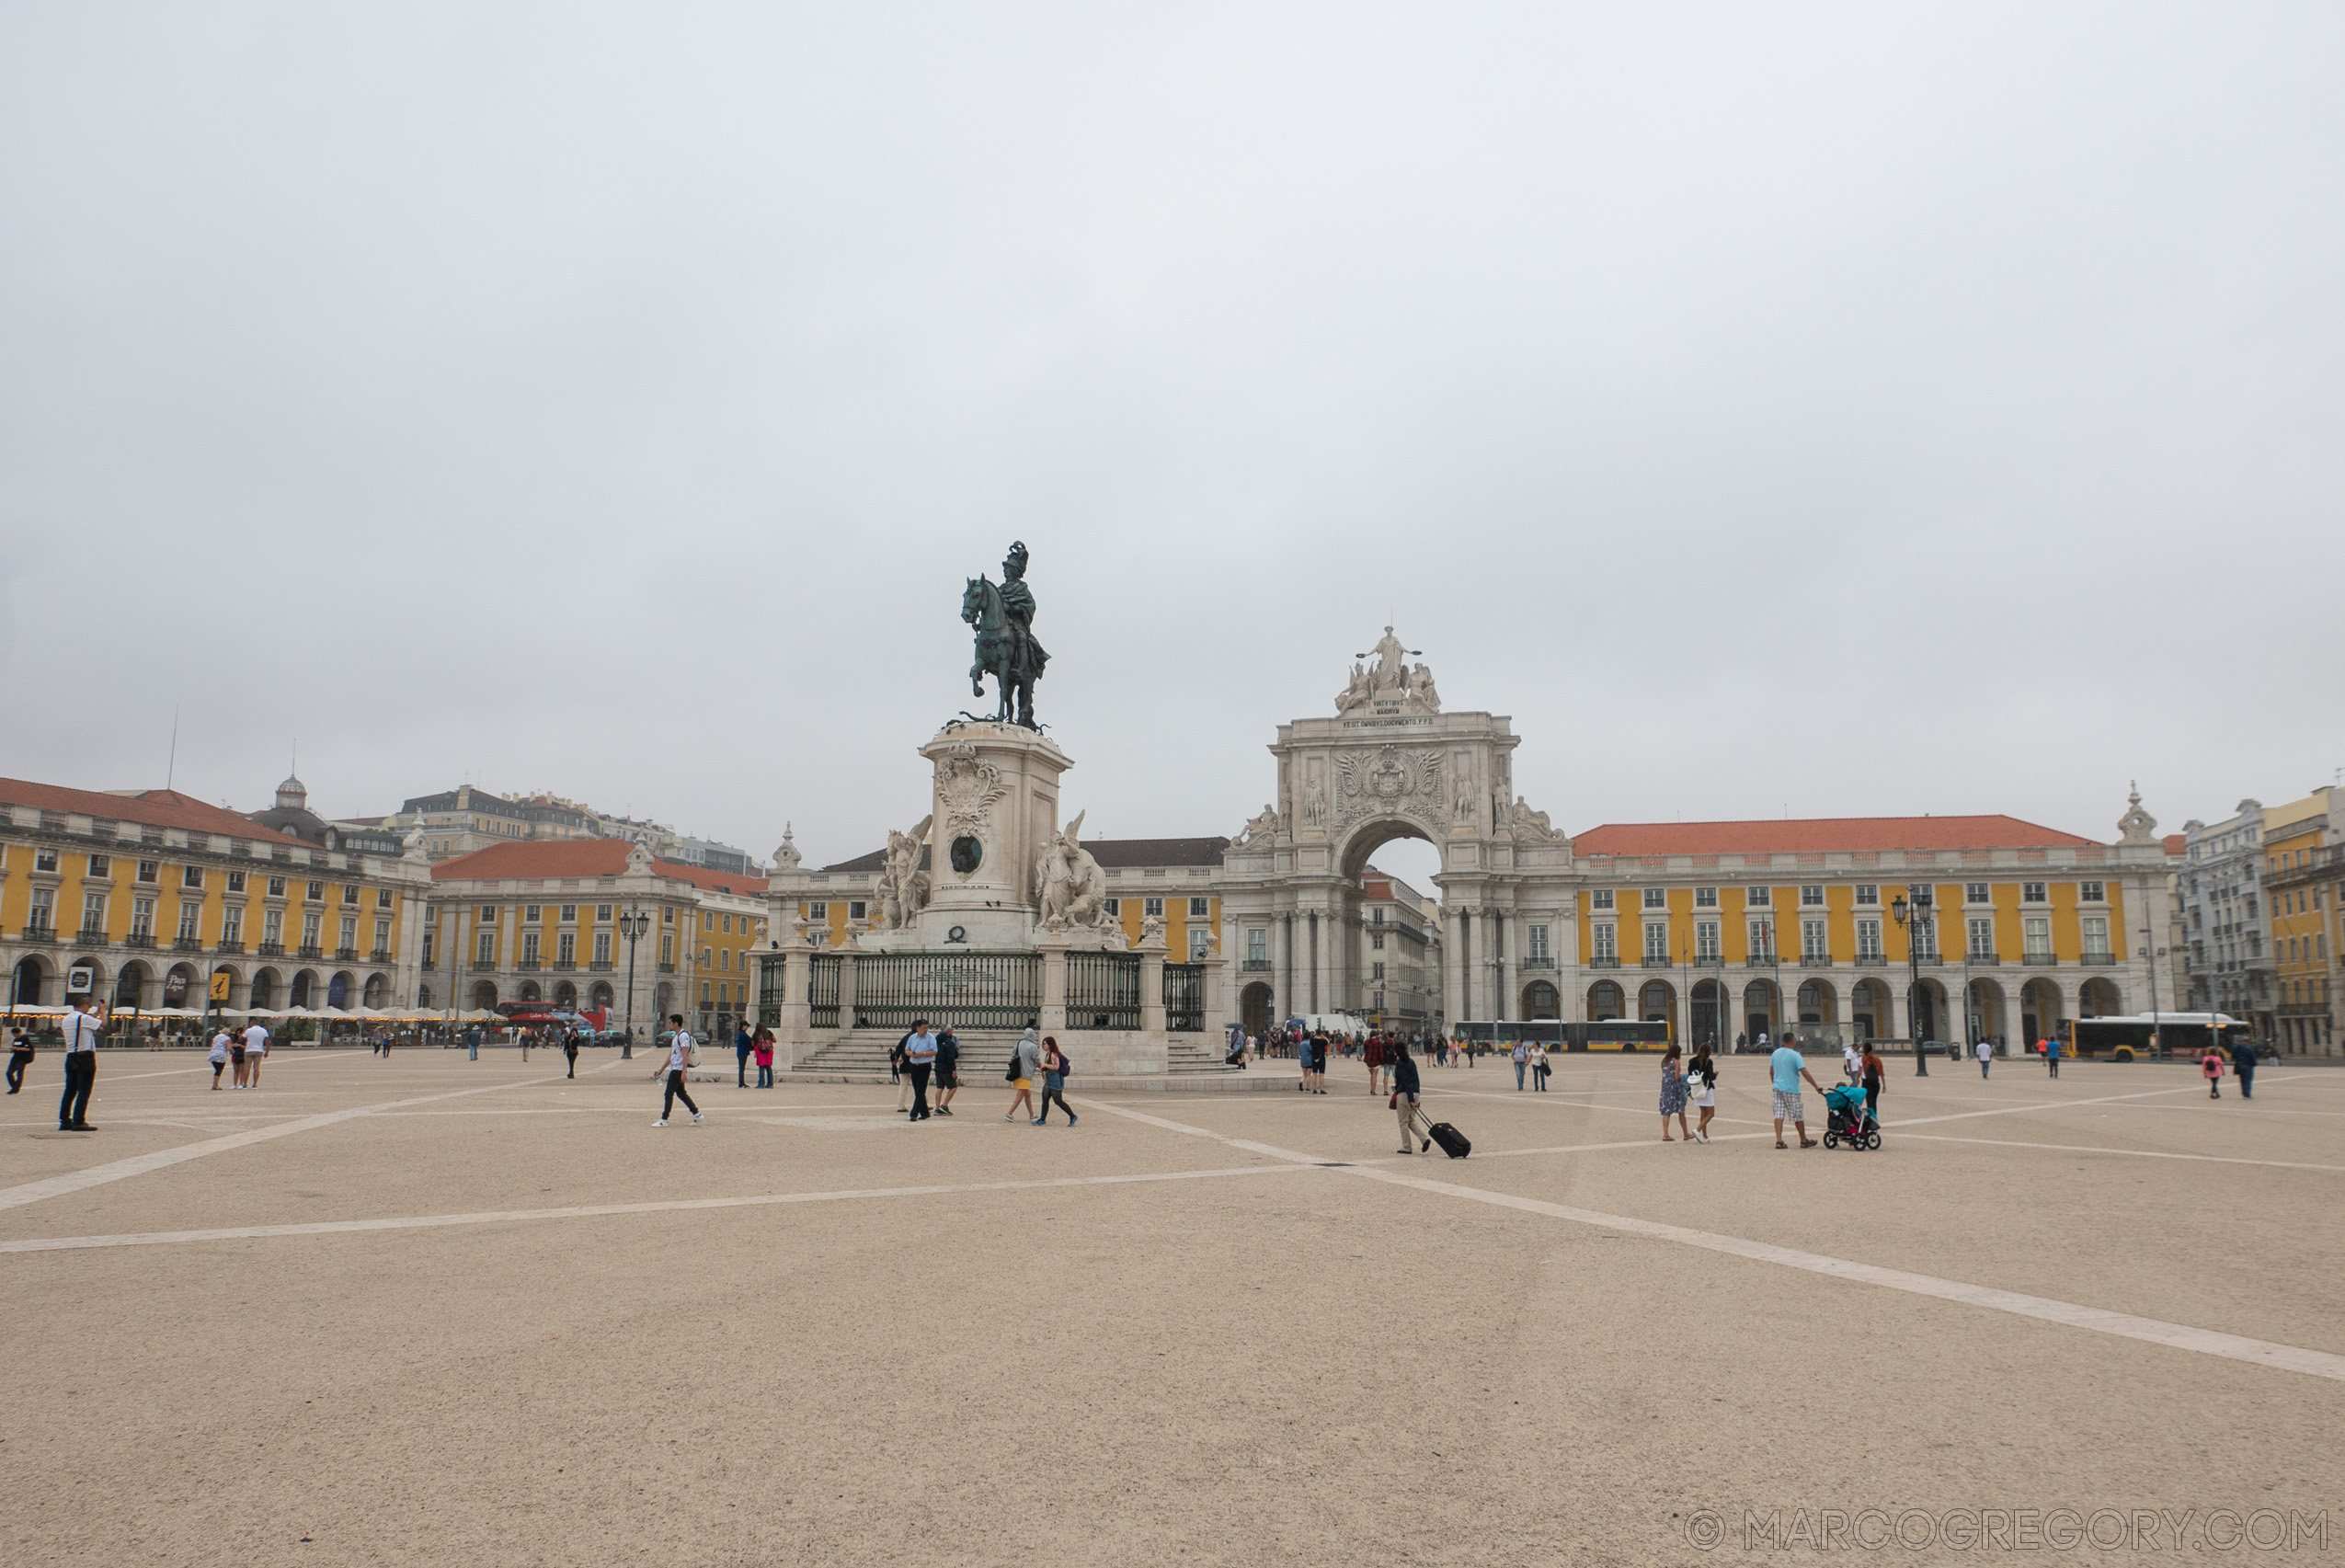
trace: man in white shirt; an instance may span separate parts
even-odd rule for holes
[[[1857,1083],[1861,1080],[1861,1056],[1853,1043],[1844,1043],[1843,1056],[1844,1072],[1849,1083]]]
[[[1988,1078],[1994,1052],[1994,1047],[1991,1038],[1982,1037],[1974,1046],[1974,1055],[1980,1066],[1983,1081]]]
[[[269,1047],[270,1036],[269,1031],[256,1019],[244,1033],[244,1060],[241,1071],[243,1079],[236,1087],[257,1087],[261,1066]]]
[[[97,1042],[102,1026],[102,1016],[88,1010],[86,997],[69,998],[67,1013],[62,1025],[64,1037],[64,1085],[60,1105],[60,1130],[97,1130],[86,1123],[86,1111],[94,1086]]]
[[[685,1029],[682,1014],[671,1014],[669,1019],[672,1034],[665,1080],[666,1090],[661,1116],[654,1127],[666,1127],[675,1101],[681,1099],[692,1114],[692,1121],[696,1125],[704,1118],[684,1087],[692,1038]]]

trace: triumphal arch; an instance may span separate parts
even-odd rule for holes
[[[1572,843],[1513,789],[1510,756],[1519,741],[1507,716],[1482,712],[1444,712],[1433,674],[1386,629],[1376,647],[1356,661],[1331,715],[1282,724],[1271,750],[1276,762],[1276,796],[1224,851],[1221,883],[1225,956],[1223,1016],[1242,1019],[1270,1002],[1280,1015],[1337,1011],[1363,993],[1362,874],[1375,850],[1401,837],[1427,840],[1440,853],[1442,995],[1448,1018],[1529,1017],[1527,997],[1544,981],[1550,995],[1561,966],[1577,954]]]

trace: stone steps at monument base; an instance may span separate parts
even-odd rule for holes
[[[900,1034],[854,1035],[815,1050],[807,1059],[793,1064],[791,1072],[887,1076],[887,1058]],[[1223,1066],[1222,1053],[1211,1036],[1172,1036],[1168,1049],[1167,1069],[1173,1073],[1235,1071]],[[1001,1078],[1015,1039],[989,1038],[965,1044],[960,1071],[966,1086],[984,1077]],[[1081,1070],[1088,1059],[1079,1036],[1070,1036],[1067,1051]]]

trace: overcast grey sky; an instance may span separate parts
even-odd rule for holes
[[[458,782],[550,789],[770,852],[787,818],[815,862],[859,853],[927,809],[918,744],[968,702],[959,588],[1023,536],[1053,659],[1039,710],[1075,761],[1064,801],[1110,836],[1232,832],[1271,795],[1275,725],[1330,710],[1350,658],[1390,619],[1436,671],[1446,704],[1514,715],[1518,787],[1568,830],[1610,820],[1996,810],[2108,837],[2133,775],[2165,826],[2302,794],[2345,762],[2336,692],[2345,441],[2345,10],[2334,6],[519,6],[18,4],[0,12],[0,772],[92,788],[161,784],[174,705],[180,788],[258,807],[295,744],[317,808],[349,815]]]

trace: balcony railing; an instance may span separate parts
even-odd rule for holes
[[[338,961],[355,961],[358,957],[358,949],[354,946],[338,946],[336,951],[336,956]]]
[[[558,958],[552,963],[552,968],[558,971],[575,971],[578,967],[575,959]]]
[[[1885,967],[1887,962],[1885,955],[1879,953],[1859,953],[1852,962],[1859,967]]]
[[[1241,972],[1268,973],[1272,967],[1272,962],[1266,958],[1256,959],[1251,958],[1241,961],[1240,967]]]
[[[676,964],[664,962],[657,966],[658,972],[665,974],[674,974],[677,970]]]
[[[106,933],[103,929],[85,926],[78,932],[76,941],[79,945],[106,945],[109,940]]]
[[[613,961],[605,959],[598,959],[590,962],[589,968],[595,972],[612,972],[614,967]]]
[[[2029,967],[2056,967],[2059,961],[2053,953],[2047,951],[2030,951],[2023,956],[2023,964]]]
[[[525,972],[535,972],[541,968],[540,959],[533,956],[526,956],[516,961],[514,967],[516,970]]]
[[[134,930],[124,936],[123,944],[128,947],[153,950],[156,944],[156,938],[152,931]]]
[[[486,960],[475,959],[471,966],[472,971],[477,973],[490,973],[495,972],[498,967],[494,960]]]
[[[53,944],[58,940],[54,925],[28,923],[20,929],[20,938],[28,942]]]
[[[1619,957],[1615,955],[1596,955],[1589,959],[1588,967],[1596,969],[1617,969],[1621,967]]]
[[[305,959],[321,959],[323,956],[322,944],[303,943],[299,949],[299,956]]]
[[[203,945],[200,938],[191,935],[183,935],[175,939],[175,950],[182,952],[201,952]]]
[[[1771,951],[1747,955],[1743,967],[1754,968],[1774,968],[1779,967],[1777,957]]]
[[[386,964],[392,961],[392,954],[387,948],[376,947],[369,954],[369,962],[375,964]]]
[[[2081,965],[2088,967],[2114,967],[2121,961],[2112,952],[2104,951],[2096,952],[2088,951],[2082,955],[2079,961]]]
[[[1553,956],[1535,956],[1521,959],[1521,967],[1525,971],[1555,970],[1559,967],[1558,960]]]
[[[257,944],[256,950],[257,955],[262,956],[281,956],[284,950],[280,941],[266,940]]]
[[[244,952],[246,944],[239,938],[224,938],[215,944],[214,952],[224,954],[240,954]]]
[[[1675,967],[1675,961],[1664,954],[1645,956],[1642,960],[1642,967],[1648,969],[1666,970]]]
[[[1800,961],[1801,967],[1828,967],[1833,966],[1834,961],[1828,951],[1809,951],[1803,953]]]
[[[2000,962],[1999,955],[1988,952],[1972,951],[1967,955],[1965,962],[1972,967],[1999,966]]]

